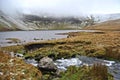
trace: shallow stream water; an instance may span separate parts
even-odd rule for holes
[[[67,70],[67,67],[72,66],[78,66],[79,67],[84,65],[89,66],[93,65],[95,63],[100,63],[107,66],[108,67],[108,71],[114,76],[114,80],[120,80],[120,62],[111,61],[95,58],[93,57],[79,56],[77,58],[73,58],[65,59],[62,58],[62,59],[55,60],[54,63],[58,68],[60,70]],[[29,59],[24,61],[26,61],[26,62],[35,66],[39,65],[38,64],[37,61],[36,61],[33,59]]]

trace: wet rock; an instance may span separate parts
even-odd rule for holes
[[[23,58],[23,54],[17,53],[15,55],[16,57]]]
[[[23,58],[23,54],[11,52],[9,53],[11,57],[17,57],[22,59]]]
[[[34,37],[35,42],[36,40],[40,40],[41,39],[35,38]]]
[[[56,72],[57,71],[57,67],[54,63],[52,59],[48,57],[45,57],[41,59],[38,64],[38,68],[42,71],[52,72]]]

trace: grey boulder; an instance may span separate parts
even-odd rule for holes
[[[42,71],[49,71],[52,72],[50,71],[55,72],[57,71],[57,67],[54,63],[54,62],[51,58],[47,57],[43,57],[39,62],[38,64],[38,68]]]

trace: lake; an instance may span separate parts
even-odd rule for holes
[[[19,44],[23,44],[29,42],[33,42],[47,40],[58,39],[62,38],[66,38],[68,36],[66,35],[55,35],[58,33],[62,33],[75,32],[79,32],[77,31],[82,32],[94,32],[94,30],[44,30],[40,31],[14,31],[0,32],[0,46],[7,46]],[[11,40],[5,40],[8,38],[16,38],[20,40],[22,42],[20,43],[13,43],[9,41]]]

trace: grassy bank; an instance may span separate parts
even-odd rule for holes
[[[85,27],[84,28],[84,29],[91,30],[101,30],[114,31],[120,31],[120,19],[115,19],[117,20],[109,20],[104,22],[98,23],[97,24]]]
[[[106,31],[108,32],[95,32],[91,33],[87,32],[78,32],[68,33],[68,38],[61,39],[55,40],[47,41],[32,43],[24,44],[26,45],[16,46],[4,47],[0,48],[0,50],[5,51],[12,51],[22,53],[27,58],[34,58],[38,60],[45,56],[47,56],[51,57],[55,59],[62,58],[62,57],[64,58],[75,57],[77,55],[81,55],[85,56],[96,57],[100,58],[109,59],[120,60],[119,58],[120,56],[120,32],[110,32]]]
[[[23,79],[27,80],[31,79],[29,80],[40,80],[42,76],[41,72],[35,67],[29,64],[27,64],[21,59],[17,58],[13,57],[15,58],[9,57],[11,56],[6,53],[4,53],[0,52],[0,80],[23,80]]]
[[[55,59],[62,58],[62,57],[65,58],[73,57],[77,55],[82,55],[86,56],[102,58],[107,59],[112,59],[119,60],[120,54],[120,32],[96,32],[92,33],[82,32],[78,32],[74,33],[69,33],[68,36],[69,34],[68,38],[56,40],[42,42],[38,43],[34,43],[26,44],[24,47],[27,52],[26,54],[25,52],[25,57],[33,58],[38,59],[45,56],[54,57]]]

